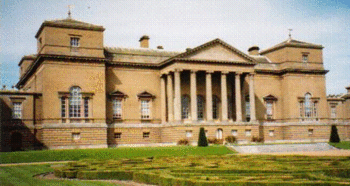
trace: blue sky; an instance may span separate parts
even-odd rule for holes
[[[74,5],[72,12],[72,18],[82,21],[104,26],[106,30],[104,34],[104,46],[139,47],[138,39],[145,34],[150,36],[150,47],[155,49],[157,45],[162,45],[167,50],[183,51],[189,47],[194,47],[216,38],[220,38],[230,44],[244,52],[252,45],[258,45],[261,49],[265,49],[283,41],[288,38],[288,28],[293,28],[292,37],[295,39],[323,45],[324,67],[330,71],[326,76],[327,94],[345,93],[344,87],[350,86],[350,1],[344,0],[265,0],[166,0],[162,1],[150,0],[140,0],[136,1],[130,0],[49,0],[1,0],[1,9],[0,36],[1,40],[0,59],[0,84],[10,86],[17,82],[19,72],[18,63],[23,55],[36,53],[36,41],[34,37],[41,24],[45,20],[62,19],[67,17],[67,5]]]

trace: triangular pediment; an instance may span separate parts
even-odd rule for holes
[[[178,56],[175,56],[178,58],[198,60],[219,61],[225,61],[230,62],[228,61],[237,62],[252,62],[255,60],[254,59],[230,45],[219,39],[216,39],[211,41],[192,49],[190,49],[184,53]]]

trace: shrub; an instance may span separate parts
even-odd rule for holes
[[[336,125],[332,125],[331,131],[330,142],[335,143],[339,143],[340,141],[340,140],[337,129]]]
[[[253,142],[262,142],[265,140],[261,137],[259,137],[253,136],[251,140]]]
[[[209,138],[208,141],[208,143],[213,144],[223,144],[223,139],[211,138]]]
[[[189,140],[187,139],[180,139],[177,143],[177,145],[189,145]]]
[[[209,146],[208,145],[208,143],[205,132],[203,127],[201,127],[200,130],[198,142],[198,146],[203,147]]]
[[[237,140],[235,136],[231,135],[229,137],[228,135],[225,139],[226,142],[229,143],[235,143]]]

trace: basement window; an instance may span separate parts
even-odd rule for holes
[[[143,138],[149,138],[150,134],[150,132],[143,132]]]
[[[313,135],[313,131],[314,133],[313,129],[308,129],[308,134],[309,136]]]
[[[122,134],[123,133],[117,132],[119,133],[115,133],[114,136],[116,139],[120,139]]]
[[[72,139],[75,141],[79,140],[81,138],[80,133],[72,133]]]
[[[269,130],[269,136],[272,137],[274,136],[274,130]]]

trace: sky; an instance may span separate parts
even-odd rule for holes
[[[81,0],[0,0],[0,10],[0,85],[6,85],[10,87],[18,82],[19,76],[19,70],[18,63],[23,55],[36,54],[36,42],[35,35],[44,20],[62,19],[67,18],[68,5],[73,5],[71,18],[82,21],[106,27],[104,34],[104,45],[110,47],[130,47],[135,48],[139,47],[139,40],[142,35],[150,35],[150,48],[155,48],[159,45],[163,46],[165,50],[178,51],[183,51],[187,48],[192,48],[214,39],[219,38],[245,53],[250,46],[258,45],[261,50],[268,48],[288,39],[288,29],[292,29],[292,39],[323,45],[323,59],[325,69],[330,70],[326,76],[326,82],[327,94],[337,94],[346,92],[345,87],[350,86],[350,1],[345,0],[214,0]]]

